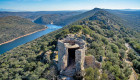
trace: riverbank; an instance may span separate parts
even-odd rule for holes
[[[43,29],[42,29],[29,33],[22,36],[20,36],[11,40],[4,42],[0,44],[1,45],[9,43],[18,39],[32,34],[40,31],[46,30],[48,27],[47,27]]]

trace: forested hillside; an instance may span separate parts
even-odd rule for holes
[[[132,11],[134,10],[129,11],[119,10],[106,10],[118,16],[124,20],[124,22],[123,23],[129,27],[133,27],[132,28],[139,31],[140,29],[140,11],[138,10],[136,10]]]
[[[46,28],[44,27],[46,26],[39,25],[32,22],[26,19],[24,19],[19,17],[11,16],[7,16],[9,17],[4,17],[0,18],[0,43],[2,43],[18,37],[21,36],[22,36],[26,34],[31,33],[38,30]]]
[[[47,23],[50,23],[50,21],[54,21],[52,22],[56,25],[67,25],[79,20],[80,20],[87,17],[88,16],[89,16],[93,15],[96,11],[101,10],[99,8],[95,8],[95,9],[88,11],[84,13],[82,13],[78,15],[70,15],[72,16],[66,15],[51,15],[53,16],[49,15],[42,16],[34,21],[37,23],[45,23],[43,24]]]
[[[74,13],[70,12],[69,13],[65,13],[61,14],[63,13],[59,14],[47,14],[40,17],[35,20],[34,22],[38,24],[49,24],[53,22],[53,24],[60,25],[64,25],[68,24],[68,22],[64,21],[70,18],[71,17],[75,16],[79,14],[77,11],[77,13],[73,12]]]
[[[118,17],[108,12],[97,8],[79,15],[76,17],[70,19],[77,22],[75,22],[69,25],[68,25],[61,29],[48,34],[41,37],[29,43],[20,46],[8,52],[1,55],[0,56],[0,78],[4,80],[12,80],[10,79],[19,80],[43,80],[47,79],[50,80],[55,79],[58,75],[57,76],[57,71],[55,67],[56,63],[55,65],[54,59],[58,56],[54,54],[57,52],[57,43],[58,39],[62,39],[62,38],[66,37],[67,34],[77,34],[80,38],[83,34],[84,35],[87,43],[87,47],[86,56],[91,55],[95,56],[96,60],[100,61],[102,63],[102,67],[100,70],[97,68],[95,69],[91,68],[87,68],[85,69],[86,73],[86,75],[84,76],[86,80],[128,80],[132,72],[131,67],[128,63],[125,62],[126,56],[127,58],[125,43],[130,43],[135,46],[136,45],[140,46],[139,45],[140,33],[137,32],[125,27],[126,26],[121,23],[122,20]],[[140,71],[140,57],[135,55],[135,52],[131,51],[133,52],[128,53],[129,57],[132,61],[134,65],[133,67],[136,71],[138,76],[140,80],[140,75],[139,75]],[[100,57],[103,57],[103,61],[100,60]],[[135,49],[139,50],[139,46],[137,49],[136,47]],[[136,44],[131,43],[135,42]],[[70,24],[71,22],[68,21]],[[82,20],[77,20],[80,19]]]

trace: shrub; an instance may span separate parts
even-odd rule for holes
[[[89,34],[89,30],[85,28],[83,30],[83,34]]]
[[[116,46],[116,45],[112,43],[110,46],[111,46],[111,48],[114,53],[118,53],[119,49],[118,50],[118,46]]]
[[[92,75],[94,75],[94,71],[93,68],[89,67],[91,68],[88,68],[84,71],[86,71],[85,79],[88,80],[94,80],[94,76]]]
[[[100,75],[99,70],[97,68],[93,69],[94,68],[90,67],[86,69],[85,68],[86,73],[85,78],[87,80],[98,80],[98,79]]]
[[[69,30],[71,34],[72,33],[76,33],[83,29],[84,28],[80,25],[72,25]]]

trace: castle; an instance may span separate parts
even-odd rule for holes
[[[86,38],[81,37],[77,37],[77,35],[68,35],[67,37],[60,40],[58,40],[58,45],[57,43],[58,51],[58,62],[57,66],[59,73],[60,71],[60,75],[61,75],[69,77],[72,77],[78,74],[79,77],[84,76],[85,72],[84,74],[84,68],[92,67],[95,68],[95,67],[99,68],[101,67],[101,63],[97,61],[96,60],[94,56],[85,56],[86,48],[86,41],[84,39]]]
[[[77,72],[83,70],[84,70],[85,53],[86,47],[86,43],[83,39],[77,38],[71,35],[70,35],[65,38],[61,40],[58,40],[58,71],[60,71],[60,74],[67,76],[72,76]]]

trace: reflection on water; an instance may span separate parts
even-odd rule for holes
[[[18,46],[26,43],[38,38],[46,34],[59,29],[63,27],[62,26],[52,25],[53,24],[48,24],[47,26],[48,28],[46,30],[40,31],[30,35],[20,38],[14,41],[0,46],[0,54],[5,53],[5,52],[10,50]]]

